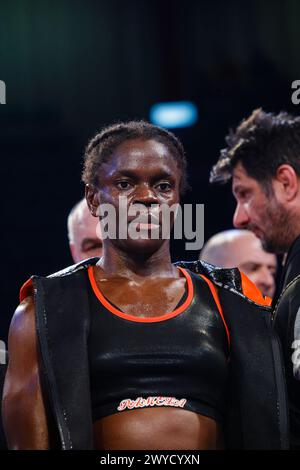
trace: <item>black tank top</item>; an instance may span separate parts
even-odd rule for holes
[[[228,330],[221,311],[217,306],[207,280],[183,268],[179,268],[186,279],[186,292],[174,311],[157,317],[140,318],[125,314],[105,298],[97,286],[93,274],[93,265],[87,271],[88,278],[91,324],[89,339],[90,380],[93,422],[112,414],[132,409],[166,406],[181,408],[201,414],[222,422],[226,405],[229,347],[229,337]]]

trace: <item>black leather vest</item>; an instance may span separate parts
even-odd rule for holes
[[[92,258],[47,277],[33,276],[34,298],[36,306],[36,317],[37,331],[42,361],[44,392],[47,397],[48,408],[53,418],[59,447],[63,449],[92,449],[92,410],[90,384],[90,370],[88,346],[88,338],[90,326],[88,290],[86,272],[88,266],[97,262],[99,258]],[[225,419],[225,438],[227,448],[258,449],[288,449],[288,429],[286,393],[281,356],[278,339],[271,326],[270,319],[270,308],[260,307],[253,302],[248,302],[234,286],[237,270],[233,271],[232,280],[228,278],[230,270],[226,270],[226,278],[231,282],[223,283],[219,272],[217,282],[209,269],[204,273],[218,285],[218,293],[230,334],[231,340],[229,370],[229,401]],[[205,264],[201,263],[192,264],[188,263],[186,268],[205,271]]]

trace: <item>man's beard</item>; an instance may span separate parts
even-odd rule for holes
[[[265,216],[268,223],[265,228],[264,235],[261,239],[261,243],[264,250],[271,253],[282,254],[288,251],[290,247],[293,242],[295,237],[292,230],[291,216],[286,209],[282,205],[277,202],[276,204],[272,203],[268,206],[267,205]]]

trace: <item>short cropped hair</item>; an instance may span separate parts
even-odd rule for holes
[[[103,129],[91,139],[86,148],[84,159],[84,166],[82,174],[82,181],[87,184],[90,184],[97,187],[99,184],[99,170],[103,162],[107,162],[116,148],[125,141],[135,139],[143,139],[147,140],[152,139],[165,145],[171,154],[176,160],[179,167],[182,172],[182,176],[180,186],[180,193],[183,194],[188,187],[186,166],[187,166],[185,153],[182,145],[178,138],[172,133],[160,127],[151,124],[145,121],[131,121],[127,122],[121,122],[107,127]]]

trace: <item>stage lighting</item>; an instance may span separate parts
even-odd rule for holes
[[[179,101],[177,102],[165,102],[154,104],[150,109],[150,120],[153,124],[158,125],[165,128],[179,128],[191,126],[197,122],[198,116],[198,111],[196,105],[189,101]]]

